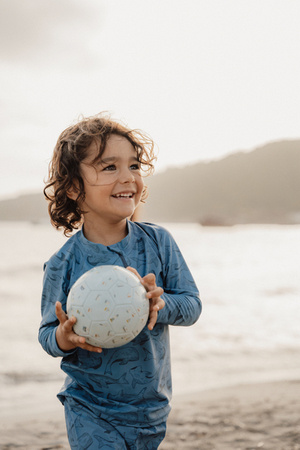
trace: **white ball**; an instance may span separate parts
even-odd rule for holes
[[[112,348],[121,346],[126,344],[132,340],[139,334],[146,324],[149,316],[149,300],[146,296],[146,291],[136,275],[122,267],[110,265],[94,267],[80,277],[72,287],[69,293],[67,301],[67,311],[68,317],[74,316],[77,320],[73,327],[74,332],[78,335],[85,337],[87,342],[94,346],[105,348]]]

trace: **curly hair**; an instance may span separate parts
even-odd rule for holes
[[[154,154],[154,143],[148,135],[141,131],[131,129],[119,122],[111,119],[110,117],[102,113],[95,116],[85,118],[76,124],[69,127],[61,133],[55,146],[52,159],[49,166],[49,176],[43,192],[48,202],[48,210],[52,224],[56,229],[63,228],[66,236],[70,235],[74,229],[78,229],[83,220],[83,212],[78,204],[85,199],[84,183],[80,173],[80,163],[87,157],[89,148],[95,141],[99,146],[99,151],[96,159],[99,159],[104,153],[107,141],[111,135],[118,135],[127,138],[136,151],[138,159],[145,174],[148,175],[152,173],[154,169],[154,162],[156,158]],[[68,197],[68,192],[74,188],[74,181],[78,192],[77,200],[73,200]],[[140,202],[144,202],[147,196],[147,188],[145,185]]]

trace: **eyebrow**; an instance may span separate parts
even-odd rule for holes
[[[102,163],[108,163],[115,162],[121,159],[121,158],[116,157],[112,156],[113,157],[101,158],[100,157],[99,162]],[[135,156],[133,156],[128,159],[131,161],[135,161],[139,162],[139,159]]]

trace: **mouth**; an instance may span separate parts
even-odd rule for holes
[[[113,194],[112,197],[119,199],[130,199],[134,197],[135,193],[131,192],[132,193],[123,193]]]

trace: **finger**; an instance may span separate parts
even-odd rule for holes
[[[146,297],[150,299],[159,298],[164,292],[164,291],[161,287],[157,287],[157,286],[152,290],[148,291],[146,295],[148,296]]]
[[[148,328],[150,331],[153,330],[158,318],[158,311],[164,308],[165,304],[165,302],[163,299],[159,298],[155,300],[150,300],[150,308],[149,319]]]
[[[65,332],[68,333],[68,338],[71,343],[75,347],[79,347],[85,350],[101,353],[102,352],[102,348],[93,346],[87,343],[86,342],[86,338],[82,336],[78,336],[73,330],[73,326],[76,322],[77,321],[76,317],[73,316],[65,322],[63,326]]]
[[[145,281],[153,283],[154,282],[155,284],[155,278],[156,278],[154,273],[150,272],[152,273],[149,273],[143,277],[143,281],[144,279]]]
[[[98,353],[100,353],[102,352],[102,348],[93,346],[87,343],[86,344],[86,340],[84,337],[78,336],[76,334],[76,338],[73,340],[76,342],[74,342],[76,346],[82,348],[82,349]]]
[[[158,312],[156,311],[151,311],[149,315],[149,319],[148,328],[151,332],[152,331],[156,323],[158,315]]]
[[[165,301],[162,299],[160,298],[156,298],[158,299],[152,299],[150,302],[150,311],[158,311],[164,308],[165,306]]]
[[[66,320],[63,325],[64,330],[69,333],[69,332],[73,331],[73,327],[77,320],[76,317],[72,316],[71,318]]]
[[[55,312],[58,319],[60,323],[64,324],[67,320],[68,318],[65,312],[63,311],[61,303],[57,301],[55,305]]]
[[[100,347],[95,347],[91,345],[87,344],[81,346],[79,346],[83,349],[91,352],[102,353],[102,348]]]
[[[141,281],[143,285],[144,285],[147,290],[151,289],[151,288],[156,286],[156,278],[154,274],[152,273],[151,273],[143,277]]]
[[[142,279],[138,272],[137,271],[137,270],[129,266],[125,269],[129,271],[136,275],[139,279],[141,281]]]

